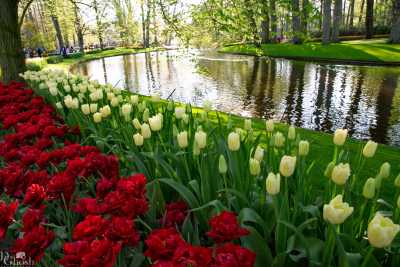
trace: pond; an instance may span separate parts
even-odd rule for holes
[[[74,67],[71,71],[86,75],[103,83],[108,83],[145,95],[158,92],[162,97],[199,106],[206,100],[212,101],[214,109],[249,117],[271,118],[301,127],[327,132],[331,132],[338,128],[347,128],[351,136],[360,139],[372,139],[381,143],[400,146],[400,67],[359,66],[327,64],[281,59],[223,54],[212,51],[186,50],[170,50],[105,58],[82,63]]]

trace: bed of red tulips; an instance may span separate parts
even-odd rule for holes
[[[232,242],[249,232],[240,227],[234,213],[224,212],[210,220],[211,229],[206,235],[216,243],[211,247],[194,246],[186,242],[177,230],[188,215],[186,203],[179,201],[168,205],[160,220],[161,229],[143,231],[136,228],[135,221],[148,211],[148,203],[146,196],[146,177],[140,174],[135,174],[129,177],[120,177],[118,160],[116,156],[102,154],[96,147],[79,145],[79,130],[65,125],[53,108],[45,103],[42,97],[35,96],[32,91],[20,83],[12,83],[8,86],[0,85],[0,121],[1,125],[0,160],[0,249],[14,255],[22,252],[30,260],[51,266],[58,264],[65,266],[113,266],[118,264],[117,258],[123,248],[136,247],[144,238],[145,250],[143,254],[148,258],[144,265],[181,267],[188,266],[244,266],[253,266],[255,259],[254,253]],[[146,239],[145,231],[150,232]]]

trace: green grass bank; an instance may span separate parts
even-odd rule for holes
[[[294,59],[316,61],[323,61],[341,63],[378,64],[376,65],[391,65],[400,66],[400,44],[388,44],[385,39],[379,39],[375,40],[367,40],[349,41],[326,45],[319,43],[313,42],[296,45],[290,43],[274,44],[265,44],[260,47],[249,44],[240,44],[223,47],[218,51],[225,53],[275,57]]]

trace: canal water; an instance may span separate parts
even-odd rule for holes
[[[145,95],[149,95],[157,92],[164,98],[169,97],[174,100],[201,106],[204,100],[211,100],[215,109],[249,117],[271,118],[309,129],[331,132],[338,128],[347,128],[351,136],[361,139],[372,139],[381,143],[400,146],[400,67],[361,66],[328,64],[281,59],[223,54],[212,51],[186,50],[170,50],[105,58],[76,65],[71,71],[86,75],[103,83],[108,83]]]

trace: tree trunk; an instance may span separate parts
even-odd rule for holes
[[[364,11],[365,0],[362,0],[361,5],[360,13],[359,18],[358,25],[361,25],[362,18],[363,16],[363,11],[364,13],[363,9]]]
[[[0,76],[1,79],[4,83],[8,83],[13,80],[20,80],[19,73],[25,72],[25,61],[24,54],[22,50],[22,46],[20,32],[20,28],[18,24],[18,1],[12,0],[2,0],[0,11],[0,65],[1,69]]]
[[[146,29],[145,22],[144,5],[144,1],[141,1],[141,15],[142,31],[142,37],[143,47],[146,48]]]
[[[342,18],[342,0],[335,0],[334,11],[333,25],[332,34],[331,38],[332,42],[338,42],[339,40],[339,32],[341,24]]]
[[[104,48],[103,35],[103,27],[100,18],[99,9],[97,0],[94,0],[93,3],[93,8],[95,12],[96,23],[97,29],[97,35],[99,42],[101,50],[102,49]]]
[[[348,28],[351,29],[354,27],[354,12],[355,0],[351,0],[348,12],[348,18],[347,20]]]
[[[300,44],[302,41],[300,36],[299,36],[301,33],[301,26],[300,15],[300,11],[299,4],[300,6],[299,0],[292,0],[292,27],[293,35],[292,42],[295,44]]]
[[[254,15],[253,6],[250,0],[245,0],[245,13],[249,23],[250,29],[251,27],[253,43],[256,43],[254,44],[259,45],[259,35],[258,33],[256,20]]]
[[[59,50],[64,47],[64,43],[62,34],[59,22],[57,16],[53,15],[51,15],[51,19],[55,30],[56,31],[57,41],[58,39]]]
[[[262,44],[269,43],[270,41],[270,32],[269,27],[270,25],[268,5],[268,1],[266,0],[265,0],[263,2],[262,13],[263,11],[263,19],[261,23],[261,42]]]
[[[302,3],[302,18],[301,23],[302,27],[302,31],[304,35],[307,35],[308,16],[309,12],[309,0],[303,0]]]
[[[394,43],[400,43],[400,0],[393,0],[393,11],[392,22],[392,26],[389,39],[389,42]]]
[[[76,33],[78,41],[79,48],[81,53],[84,53],[84,40],[82,27],[81,23],[80,16],[78,8],[79,7],[75,4],[74,8],[75,20],[75,25]]]
[[[373,35],[374,29],[373,30],[374,12],[374,0],[367,0],[366,13],[366,24],[365,22],[366,30],[366,39],[371,39]]]
[[[324,44],[328,44],[330,40],[330,36],[331,20],[331,0],[324,0],[323,11],[323,16],[322,35],[322,43]]]
[[[275,43],[277,42],[277,25],[276,8],[276,0],[270,0],[271,24],[272,42]]]

